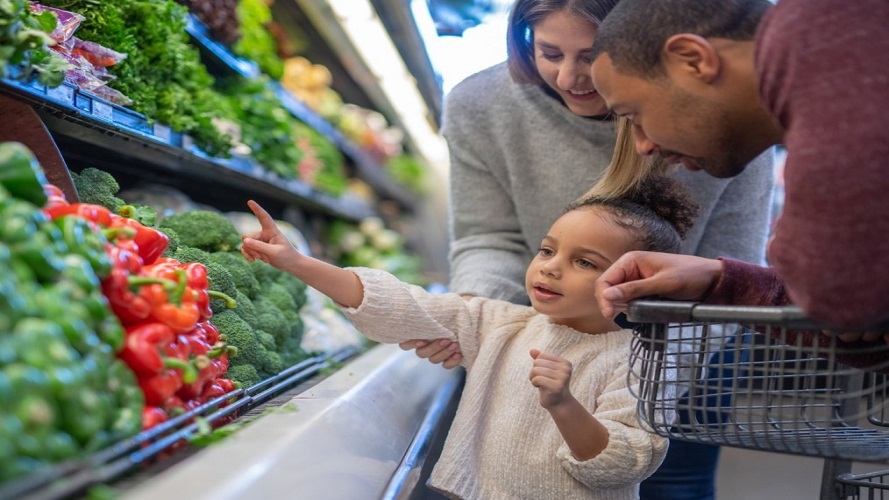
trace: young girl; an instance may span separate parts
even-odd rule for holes
[[[574,203],[551,226],[526,272],[525,285],[532,307],[479,297],[467,300],[455,293],[436,295],[402,282],[384,271],[361,268],[343,269],[296,252],[271,218],[255,201],[247,202],[261,224],[261,230],[244,236],[241,251],[249,261],[258,259],[291,273],[333,299],[364,335],[379,342],[395,343],[421,334],[424,339],[448,338],[460,342],[467,379],[457,412],[442,453],[429,481],[430,487],[453,498],[478,499],[522,498],[535,499],[636,499],[639,482],[654,472],[666,453],[668,440],[640,429],[636,416],[636,402],[628,386],[628,356],[632,334],[601,315],[595,305],[594,285],[597,277],[621,255],[632,250],[679,251],[681,235],[689,228],[695,212],[694,204],[672,178],[651,177],[624,199],[587,198]]]

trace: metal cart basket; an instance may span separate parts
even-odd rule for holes
[[[889,346],[882,339],[872,342],[840,340],[837,332],[808,319],[798,307],[713,306],[684,302],[637,301],[628,306],[628,319],[636,324],[630,362],[630,377],[638,379],[638,413],[643,426],[652,432],[674,439],[826,458],[822,490],[842,491],[836,484],[880,486],[876,480],[849,475],[851,461],[889,462],[889,382],[884,374],[889,372]],[[847,498],[832,492],[821,498]]]

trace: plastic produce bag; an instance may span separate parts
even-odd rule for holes
[[[93,42],[81,40],[72,36],[85,18],[80,14],[32,3],[29,8],[36,13],[47,11],[53,12],[57,18],[57,24],[50,36],[57,44],[49,47],[70,63],[71,68],[65,71],[65,80],[84,91],[119,105],[128,106],[132,104],[132,100],[120,92],[107,86],[108,82],[115,78],[105,69],[121,61],[127,56]]]

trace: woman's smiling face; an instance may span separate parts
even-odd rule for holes
[[[585,333],[598,333],[613,330],[613,323],[602,316],[596,305],[595,292],[595,281],[612,263],[625,253],[634,249],[636,241],[628,230],[616,224],[608,213],[600,207],[583,207],[566,213],[553,224],[528,268],[526,275],[526,289],[535,310],[550,317],[553,323],[570,327]]]
[[[591,48],[598,27],[590,21],[573,16],[565,11],[559,11],[548,15],[533,26],[535,66],[542,79],[560,96],[571,111],[580,116],[597,116],[606,114],[607,108],[604,101],[594,89],[590,74],[591,64]]]

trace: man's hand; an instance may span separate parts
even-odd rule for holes
[[[633,251],[625,254],[612,264],[596,281],[596,295],[601,312],[605,317],[612,318],[620,312],[625,311],[627,304],[632,300],[655,296],[676,300],[701,300],[714,288],[722,274],[722,262],[718,260],[684,255],[651,252]]]
[[[822,333],[828,336],[835,336],[845,342],[854,342],[859,341],[872,342],[881,339],[886,343],[889,344],[889,334],[881,331],[870,331],[840,332],[825,330]]]
[[[431,340],[433,341],[421,340],[410,340],[398,344],[404,350],[415,350],[417,355],[421,358],[427,359],[434,364],[442,364],[443,368],[450,369],[459,365],[462,360],[462,355],[459,350],[459,343],[446,339]]]

